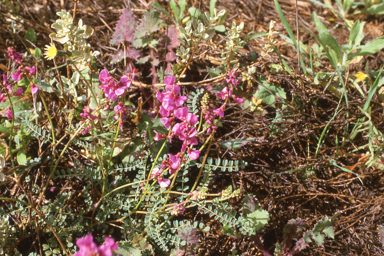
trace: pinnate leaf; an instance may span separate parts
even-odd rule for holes
[[[132,43],[136,40],[134,40],[134,36],[136,25],[136,17],[133,12],[133,11],[126,9],[125,9],[120,17],[120,18],[115,28],[115,32],[112,37],[111,43],[116,45],[122,42],[127,41]]]

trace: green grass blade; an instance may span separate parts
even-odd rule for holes
[[[293,33],[290,27],[288,22],[285,17],[279,4],[277,0],[274,0],[274,1],[276,8],[277,11],[284,26],[295,47],[297,53],[301,56],[300,52],[298,51],[298,47],[297,42]],[[300,61],[304,74],[306,74],[306,68],[303,61],[301,57],[300,56]]]

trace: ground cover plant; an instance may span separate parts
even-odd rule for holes
[[[383,171],[383,60],[384,38],[379,34],[383,2],[379,1],[250,1],[232,2],[211,0],[200,3],[181,0],[168,2],[122,1],[21,1],[1,0],[0,5],[0,44],[0,84],[0,191],[1,206],[0,251],[2,255],[312,255],[383,255],[382,175]]]

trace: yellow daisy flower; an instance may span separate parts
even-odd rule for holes
[[[360,70],[358,73],[354,75],[357,79],[356,78],[356,82],[364,81],[368,76],[362,72]]]
[[[47,60],[51,60],[54,59],[58,52],[58,51],[56,47],[52,42],[49,47],[47,44],[45,48],[45,54],[44,52],[45,57]]]

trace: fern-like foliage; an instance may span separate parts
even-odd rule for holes
[[[242,160],[231,160],[223,159],[218,158],[214,160],[213,158],[209,157],[206,162],[204,168],[210,168],[214,171],[219,168],[223,172],[229,171],[227,172],[238,171],[240,168],[243,169],[248,165],[248,163]],[[197,167],[201,168],[201,163],[197,163]],[[204,157],[200,157],[200,162],[202,162]]]
[[[204,89],[202,88],[200,89],[198,89],[194,92],[190,92],[192,93],[188,96],[187,105],[190,111],[194,113],[195,114],[197,114],[199,110],[198,102],[200,101],[204,92]]]
[[[29,134],[35,138],[39,139],[40,141],[44,143],[46,142],[50,142],[50,138],[51,136],[50,132],[34,124],[27,119],[22,119],[22,124],[23,126]]]

